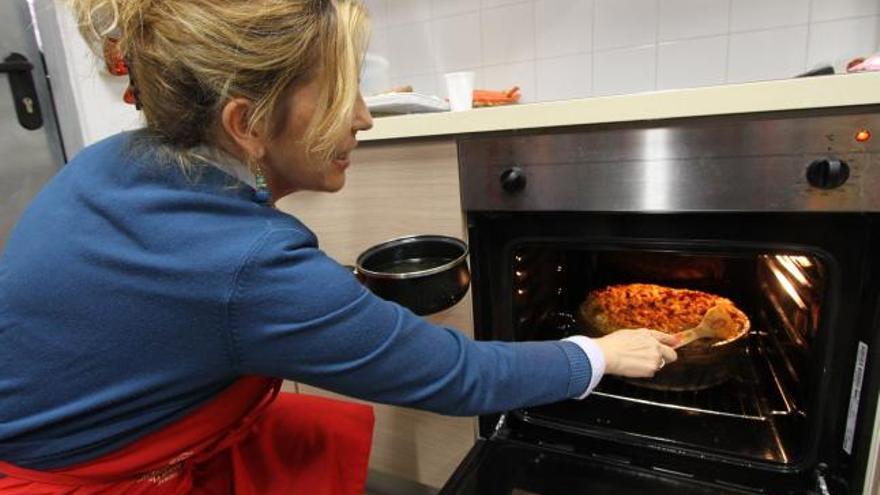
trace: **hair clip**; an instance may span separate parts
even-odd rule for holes
[[[128,66],[120,49],[118,39],[111,37],[104,38],[103,49],[103,56],[106,68],[109,73],[114,76],[123,76],[128,75]]]
[[[139,91],[135,79],[134,71],[132,69],[129,60],[125,57],[124,62],[129,78],[129,84],[123,96],[123,99],[126,103],[135,105],[137,110],[141,110],[142,107],[139,96]]]

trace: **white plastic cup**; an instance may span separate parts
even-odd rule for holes
[[[472,108],[475,73],[471,71],[465,71],[463,72],[456,72],[444,74],[446,81],[450,106],[451,111],[455,112],[468,110]]]

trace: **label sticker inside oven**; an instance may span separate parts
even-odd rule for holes
[[[867,359],[868,347],[864,342],[859,342],[855,364],[849,407],[843,445],[843,449],[847,454],[852,455],[853,442],[861,392]]]

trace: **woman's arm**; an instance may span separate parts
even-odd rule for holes
[[[580,343],[557,341],[520,343],[476,342],[456,331],[433,325],[403,308],[374,296],[347,271],[309,242],[309,235],[294,229],[270,230],[257,242],[237,274],[228,303],[230,336],[240,373],[283,377],[362,399],[408,406],[451,415],[472,415],[546,403],[583,395],[591,381],[591,365]]]

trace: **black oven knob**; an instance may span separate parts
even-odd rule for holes
[[[807,180],[812,186],[823,189],[833,189],[841,186],[849,179],[850,173],[850,168],[847,163],[841,160],[833,159],[814,160],[807,168]]]
[[[502,187],[507,193],[516,193],[521,191],[525,188],[527,181],[524,171],[519,167],[514,166],[504,170],[501,175],[500,179]]]

